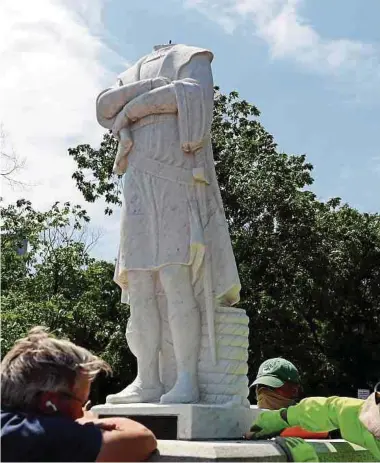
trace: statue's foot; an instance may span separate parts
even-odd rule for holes
[[[144,388],[141,386],[139,381],[135,381],[118,393],[107,396],[106,401],[108,403],[118,404],[141,403],[155,403],[159,402],[161,397],[163,393],[163,386],[160,384],[155,387],[151,388]]]
[[[188,377],[184,377],[181,379],[177,380],[173,388],[168,392],[161,397],[160,403],[163,404],[177,403],[181,404],[194,403],[199,403],[199,390],[197,382],[191,381]]]

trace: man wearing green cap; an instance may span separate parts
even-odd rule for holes
[[[312,397],[302,400],[299,404],[278,410],[268,410],[261,413],[252,425],[250,432],[245,435],[245,439],[263,439],[277,436],[290,426],[300,426],[311,431],[329,430],[328,431],[339,429],[343,438],[348,441],[368,449],[374,456],[380,460],[380,382],[375,387],[375,391],[365,400],[343,397]],[[301,439],[287,438],[280,437],[275,440],[284,450],[290,461],[314,462],[319,460],[312,446]]]
[[[274,358],[267,360],[260,365],[256,379],[251,386],[256,386],[256,392],[257,404],[259,408],[268,409],[278,409],[294,405],[299,398],[301,392],[300,377],[297,368],[288,360],[281,358]]]
[[[299,373],[294,364],[287,360],[282,358],[275,358],[267,360],[260,365],[256,379],[251,386],[256,386],[256,394],[258,407],[264,409],[272,410],[287,409],[288,407],[296,405],[300,397],[302,389]],[[288,426],[276,434],[281,436],[278,443],[284,450],[287,454],[290,452],[294,461],[306,462],[310,461],[318,461],[318,458],[313,447],[301,438],[316,439],[324,439],[328,438],[328,432],[317,432],[305,429],[298,425],[292,426]],[[251,438],[252,434],[248,433],[246,437]]]

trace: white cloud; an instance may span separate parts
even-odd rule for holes
[[[95,99],[98,93],[112,82],[114,78],[103,63],[107,62],[107,66],[120,65],[124,61],[103,44],[101,15],[105,0],[35,0],[31,1],[11,0],[1,0],[0,5],[0,61],[2,68],[0,75],[0,119],[17,153],[26,160],[25,168],[20,173],[18,179],[32,185],[24,191],[13,190],[3,183],[2,195],[8,203],[20,197],[26,197],[32,201],[35,207],[45,208],[57,200],[84,203],[71,177],[76,166],[67,153],[67,149],[81,143],[98,144],[103,130],[98,126],[95,116]],[[103,206],[99,205],[85,205],[94,220],[94,226],[101,224],[114,235],[118,232],[114,219],[103,220]]]
[[[184,5],[197,9],[210,19],[219,23],[230,33],[237,28],[248,24],[249,28],[253,28],[252,33],[267,43],[270,54],[274,59],[285,59],[293,61],[310,70],[343,78],[344,83],[347,79],[351,82],[363,84],[365,88],[378,89],[380,85],[380,75],[379,44],[369,44],[344,38],[338,39],[323,38],[301,14],[300,9],[305,0],[222,0],[218,1],[198,0],[186,0]]]

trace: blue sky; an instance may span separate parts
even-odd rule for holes
[[[314,166],[315,183],[314,188],[319,197],[341,196],[343,200],[362,210],[378,211],[380,204],[380,157],[379,145],[376,140],[380,132],[380,62],[375,60],[373,87],[363,89],[369,84],[360,80],[355,66],[344,71],[325,72],[323,60],[318,65],[320,70],[285,57],[272,58],[267,42],[255,36],[254,25],[247,16],[240,21],[232,33],[219,24],[216,11],[206,15],[197,8],[185,7],[183,2],[170,0],[155,2],[144,0],[137,2],[124,2],[119,0],[110,3],[105,10],[105,26],[107,31],[111,31],[117,51],[133,61],[150,50],[152,45],[170,40],[179,43],[189,43],[209,48],[215,53],[214,70],[215,81],[225,91],[238,90],[241,96],[256,104],[262,112],[262,121],[267,129],[274,135],[280,149],[288,153],[305,153]],[[299,13],[310,26],[326,41],[344,39],[380,46],[380,29],[375,19],[380,17],[380,3],[376,0],[352,0],[316,1],[306,0],[298,3]]]
[[[56,199],[82,201],[70,178],[73,166],[66,153],[69,146],[85,142],[97,145],[103,131],[96,125],[94,107],[97,92],[113,83],[116,75],[131,63],[150,51],[155,44],[171,41],[206,47],[214,52],[214,80],[224,91],[237,90],[243,98],[257,105],[262,113],[261,122],[274,136],[280,150],[294,154],[306,154],[314,169],[315,182],[311,189],[323,200],[335,195],[362,211],[376,212],[380,210],[380,152],[378,138],[380,131],[380,30],[378,23],[380,4],[379,0],[159,0],[128,1],[124,0],[37,0],[30,2],[4,0],[1,4],[4,36],[0,46],[0,57],[7,66],[8,76],[0,76],[0,119],[13,145],[26,159],[26,169],[21,175],[33,184],[25,191],[4,191],[7,200],[22,196],[30,197],[37,206],[44,207]],[[97,253],[107,259],[116,255],[118,215],[108,221]],[[91,205],[89,209],[95,224],[103,227],[102,205]]]

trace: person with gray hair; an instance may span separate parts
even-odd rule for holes
[[[2,461],[144,461],[156,448],[156,439],[149,430],[137,422],[124,418],[97,419],[86,407],[92,382],[100,372],[111,373],[111,368],[107,363],[87,350],[67,340],[55,338],[42,327],[35,327],[23,338],[17,341],[1,362],[1,439]]]

